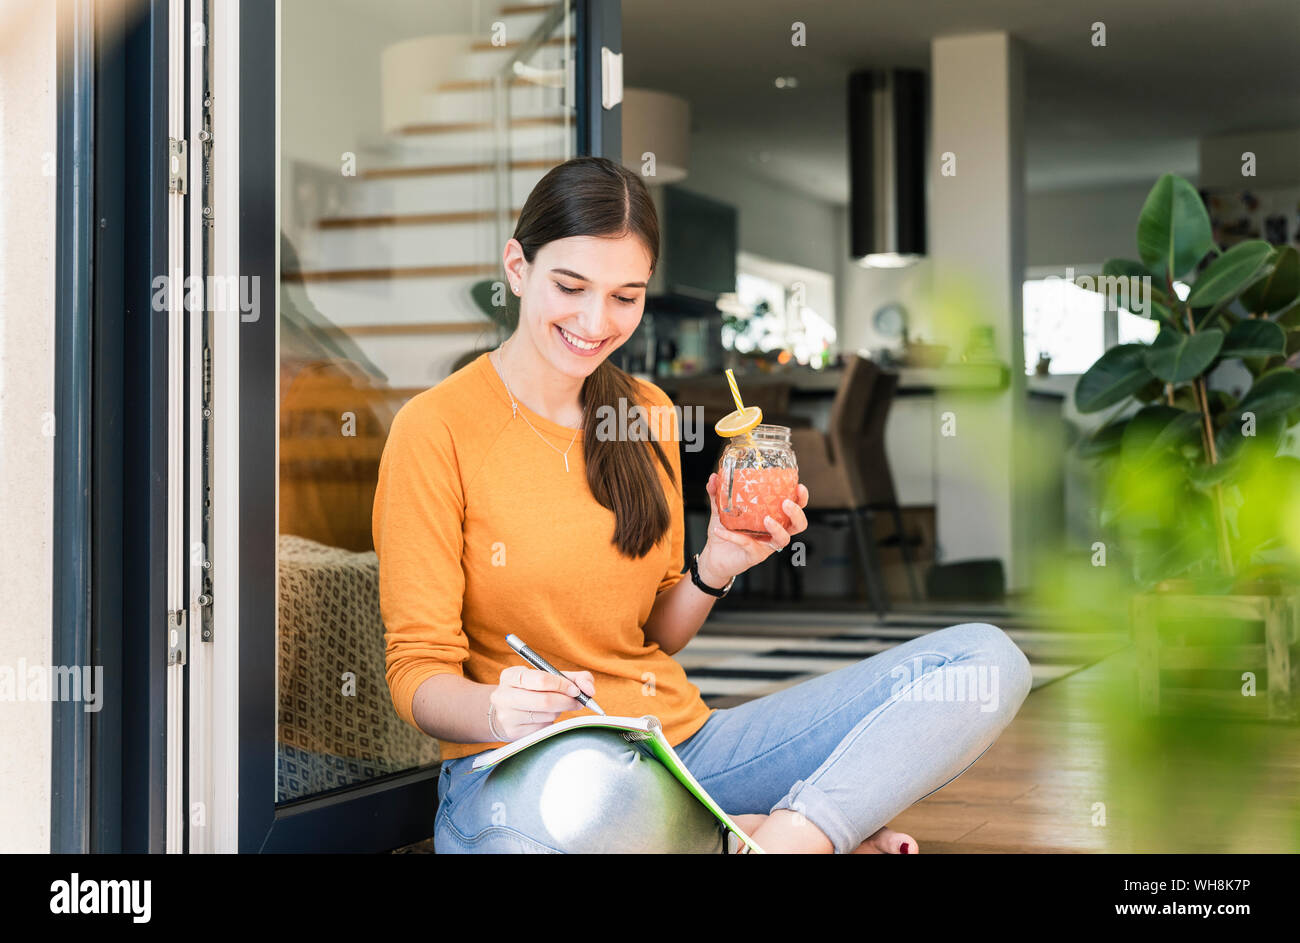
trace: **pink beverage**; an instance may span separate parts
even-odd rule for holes
[[[797,502],[798,468],[769,466],[763,467],[736,467],[731,480],[731,491],[725,476],[720,484],[719,503],[719,519],[721,524],[730,530],[760,539],[770,539],[772,535],[764,523],[765,517],[769,515],[779,524],[787,529],[792,525],[788,515],[783,509],[783,502],[787,499]]]

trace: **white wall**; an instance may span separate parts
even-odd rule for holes
[[[908,328],[911,339],[932,342],[936,340],[929,311],[922,300],[932,272],[932,264],[928,258],[910,267],[895,269],[879,269],[865,268],[848,258],[848,208],[842,206],[836,210],[837,228],[843,234],[841,255],[837,257],[837,289],[840,294],[840,351],[853,352],[863,349],[875,352],[884,348],[897,349],[900,341],[880,335],[873,326],[874,313],[886,303],[900,303],[908,313]]]
[[[1025,428],[1025,385],[1021,339],[1021,281],[1025,257],[1023,152],[1024,60],[1021,42],[1004,32],[935,37],[931,43],[932,119],[930,173],[930,248],[939,295],[949,297],[949,343],[963,345],[971,328],[989,325],[997,357],[1010,367],[1010,388],[999,393],[942,389],[936,396],[936,413],[948,413],[955,422],[936,448],[936,541],[944,560],[1001,558],[1009,592],[1026,588],[1028,571],[1028,516],[1033,513],[1032,496],[1020,485],[1026,469],[1016,459]],[[941,154],[955,154],[955,172],[947,176]]]
[[[1026,197],[1026,266],[1060,266],[1099,263],[1114,257],[1136,258],[1136,224],[1139,212],[1155,179],[1109,187],[1028,193]],[[836,256],[842,350],[877,349],[897,344],[877,334],[871,323],[874,312],[885,303],[900,302],[909,312],[913,335],[934,340],[930,316],[920,299],[931,270],[928,261],[907,269],[865,269],[847,258],[847,207],[836,207],[836,231],[844,233],[843,250]]]
[[[836,210],[834,206],[766,180],[693,139],[689,174],[678,187],[736,206],[739,217],[739,249],[777,261],[806,267],[836,275],[840,251],[837,245]]]
[[[1154,178],[1148,181],[1120,186],[1034,193],[1028,195],[1026,212],[1027,266],[1061,266],[1084,263],[1100,263],[1110,258],[1137,258],[1136,231],[1137,219],[1147,196],[1155,182]]]
[[[55,4],[40,0],[6,4],[0,16],[0,522],[0,560],[0,666],[15,672],[23,661],[27,666],[50,665],[52,646],[51,560],[53,439],[50,435],[53,411],[55,167],[56,135]],[[49,851],[51,705],[47,702],[0,700],[0,852],[44,853]]]

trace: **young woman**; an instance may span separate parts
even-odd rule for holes
[[[846,667],[733,708],[709,708],[672,655],[688,644],[733,578],[785,548],[806,526],[807,488],[785,506],[789,528],[768,517],[766,541],[730,532],[718,523],[716,474],[710,477],[711,521],[691,575],[685,574],[677,424],[648,438],[608,434],[635,424],[608,419],[640,407],[668,418],[673,404],[657,385],[631,377],[608,360],[637,328],[660,245],[653,201],[639,176],[604,158],[579,157],[552,168],[531,192],[503,255],[511,291],[519,297],[519,325],[506,342],[407,402],[394,419],[380,467],[373,517],[390,690],[399,716],[440,741],[442,756],[435,844],[440,852],[566,851],[537,815],[524,814],[493,770],[471,772],[473,756],[587,710],[574,696],[581,689],[611,715],[657,715],[666,735],[701,784],[768,852],[917,853],[916,839],[885,827],[890,818],[960,775],[990,746],[1021,705],[1031,683],[1028,660],[1000,629],[986,624],[963,624],[922,636]],[[512,631],[564,672],[564,680],[524,665],[504,639]],[[956,697],[953,680],[978,679],[979,696]]]

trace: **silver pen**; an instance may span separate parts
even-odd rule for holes
[[[524,643],[517,635],[511,633],[506,636],[506,640],[512,649],[537,669],[543,670],[572,683],[577,684],[567,677]],[[605,711],[596,703],[594,699],[586,695],[579,686],[579,692],[575,698],[586,707],[602,715],[607,715]]]

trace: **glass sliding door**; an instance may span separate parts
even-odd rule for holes
[[[478,0],[320,5],[316,0],[282,0],[281,12],[279,456],[277,802],[292,800],[438,762],[437,742],[404,723],[394,712],[386,682],[371,515],[379,460],[391,420],[404,401],[504,339],[491,305],[493,282],[502,283],[499,250],[513,229],[519,202],[547,169],[575,152],[576,121],[563,101],[572,54],[572,18],[567,5],[493,7]]]
[[[380,850],[431,836],[439,755],[437,742],[398,719],[386,682],[384,644],[371,520],[378,465],[391,421],[404,402],[504,340],[515,315],[506,306],[501,254],[526,196],[549,168],[579,153],[601,153],[589,113],[592,74],[599,80],[600,49],[619,46],[600,24],[617,24],[616,1],[578,0],[523,4],[480,0],[279,0],[277,29],[257,4],[241,4],[241,38],[255,34],[254,16],[276,36],[276,63],[249,62],[241,49],[242,94],[280,79],[274,129],[279,146],[271,166],[262,166],[266,149],[241,148],[240,194],[273,194],[278,225],[248,233],[240,249],[277,284],[275,317],[240,327],[241,581],[250,584],[241,606],[240,677],[242,709],[256,703],[255,718],[240,728],[240,846],[252,850]],[[268,127],[241,116],[241,135],[264,135]]]

